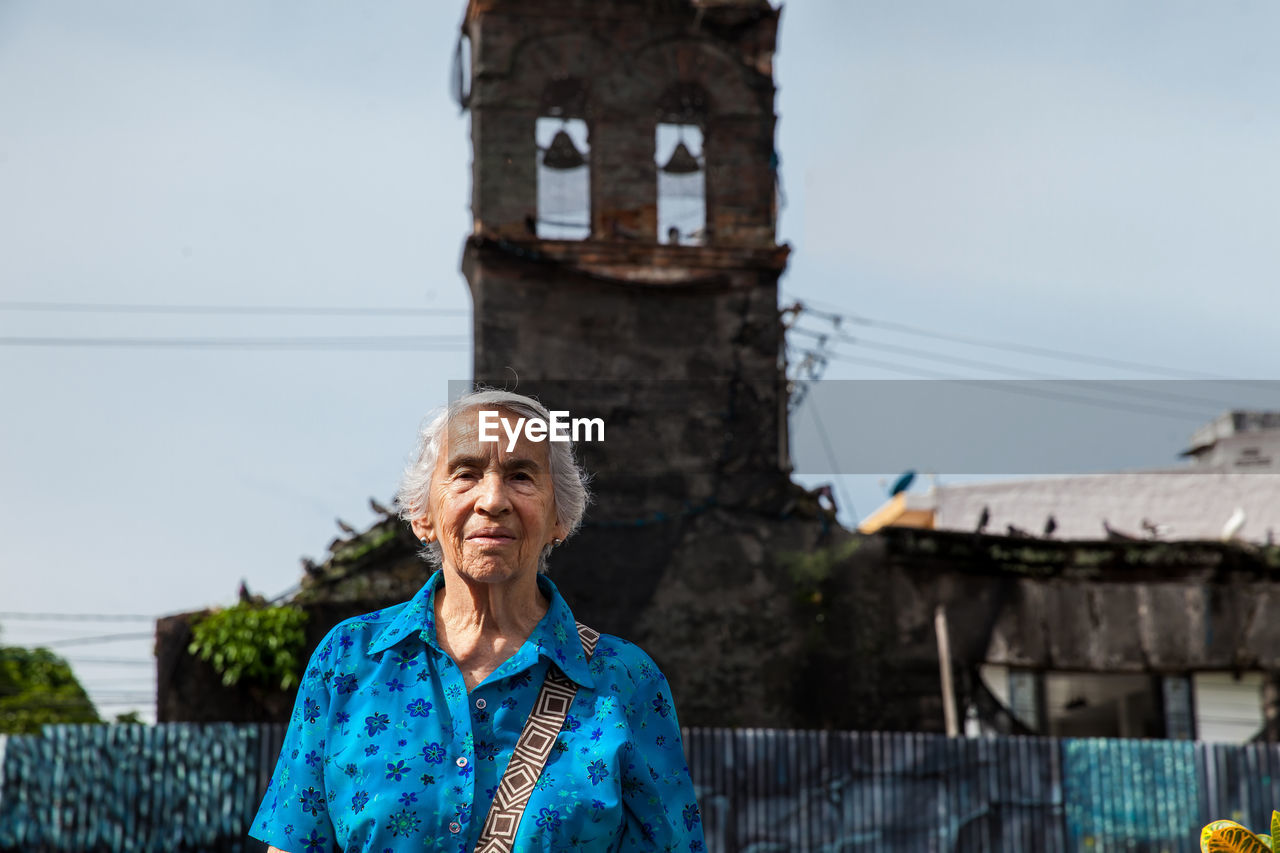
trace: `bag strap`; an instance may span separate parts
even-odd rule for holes
[[[516,833],[525,809],[575,697],[578,685],[563,674],[555,664],[551,663],[533,708],[524,726],[496,792],[476,847],[476,853],[511,853]],[[580,623],[576,623],[579,636],[587,661],[591,658],[601,634]]]

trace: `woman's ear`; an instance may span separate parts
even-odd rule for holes
[[[435,541],[436,537],[429,515],[425,513],[411,520],[411,527],[416,537],[421,541],[425,543]]]

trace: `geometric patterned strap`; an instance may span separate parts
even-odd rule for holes
[[[517,830],[529,799],[565,720],[578,688],[576,683],[565,676],[553,662],[548,668],[546,677],[518,740],[496,792],[476,847],[476,853],[512,853]],[[600,636],[598,632],[580,623],[576,624],[586,659],[590,660]]]
[[[587,662],[590,661],[599,638],[600,634],[582,623],[576,623],[577,628]]]

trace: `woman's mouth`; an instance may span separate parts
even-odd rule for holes
[[[480,545],[500,545],[515,541],[514,533],[504,528],[486,528],[467,534],[466,540]]]

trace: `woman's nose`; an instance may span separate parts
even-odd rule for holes
[[[477,509],[486,514],[492,515],[499,514],[510,508],[510,502],[503,477],[497,474],[486,474],[480,483],[476,503]]]

